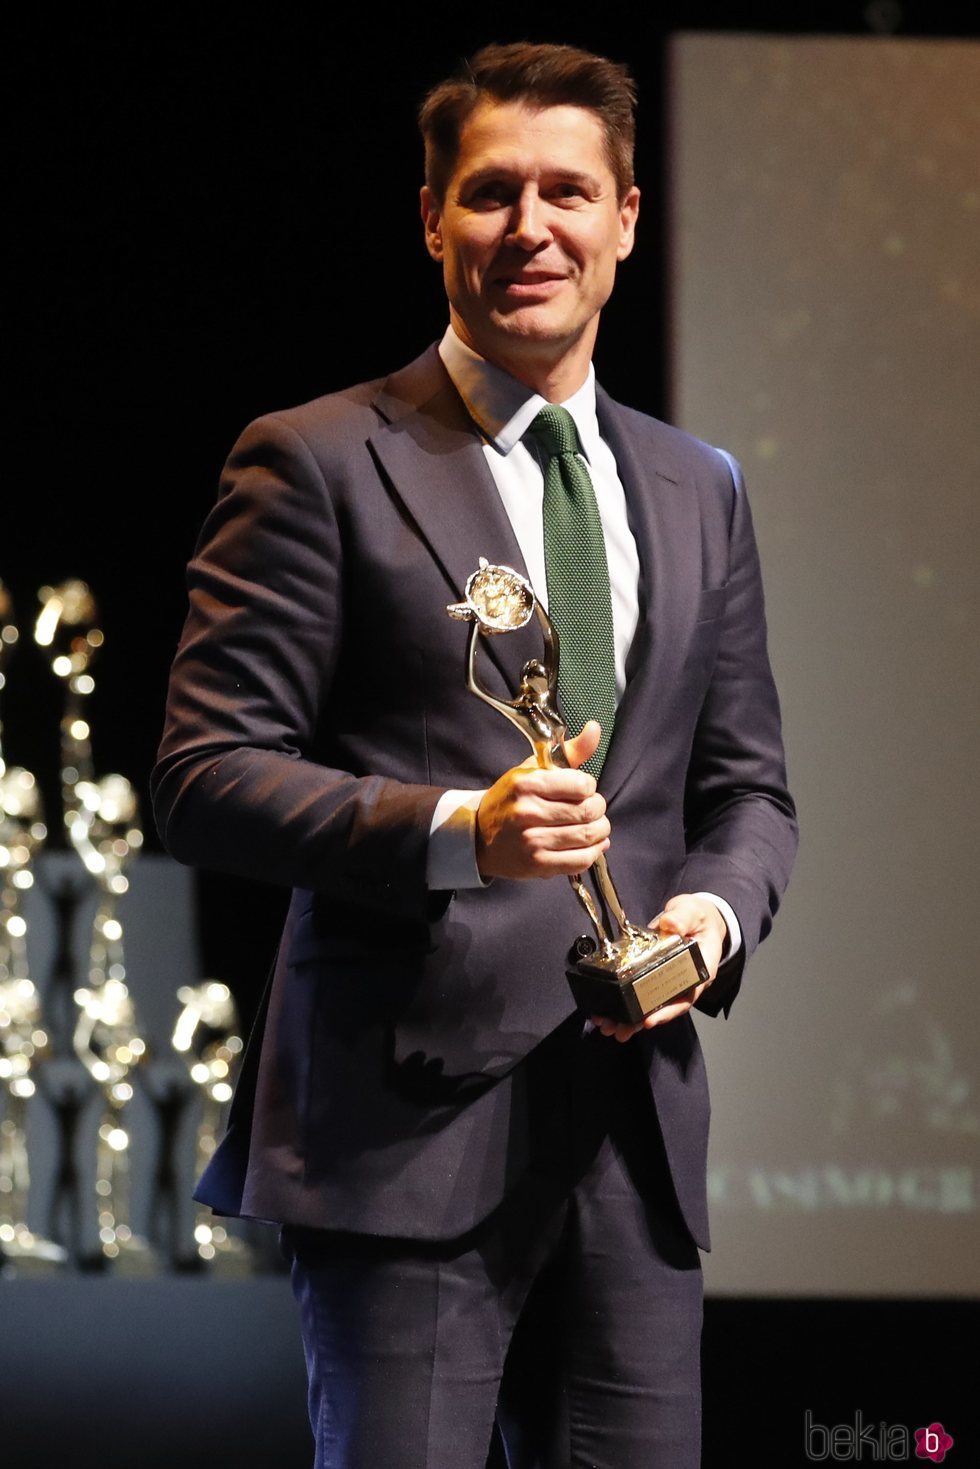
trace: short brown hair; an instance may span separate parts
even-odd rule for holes
[[[618,197],[621,202],[633,184],[636,88],[627,67],[568,45],[517,43],[487,45],[463,64],[458,74],[431,89],[419,111],[419,124],[425,143],[425,177],[434,195],[442,203],[457,158],[463,126],[480,101],[524,102],[536,107],[571,105],[591,110],[602,124],[607,159],[616,181]]]

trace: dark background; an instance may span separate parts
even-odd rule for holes
[[[595,6],[535,25],[528,6],[465,7],[437,4],[399,9],[394,19],[372,8],[290,7],[92,6],[58,18],[44,10],[7,24],[8,170],[7,432],[0,540],[0,576],[13,593],[22,635],[2,699],[5,758],[35,770],[56,810],[60,691],[29,639],[39,585],[80,575],[97,593],[106,637],[91,708],[97,771],[120,770],[141,788],[145,825],[151,826],[146,786],[162,722],[167,672],[184,613],[183,571],[231,442],[251,417],[399,367],[442,332],[446,313],[438,273],[425,254],[416,210],[422,153],[412,118],[426,89],[481,43],[522,38],[569,41],[629,62],[641,89],[638,179],[645,197],[639,242],[604,320],[596,371],[612,394],[655,414],[667,412],[664,245],[666,44],[675,29],[955,36],[973,32],[975,6],[881,2],[876,4]],[[968,1325],[969,1306],[710,1302],[705,1338],[708,1403],[705,1463],[725,1463],[740,1448],[761,1463],[802,1463],[803,1407],[824,1424],[864,1419],[916,1423],[939,1416],[959,1439],[975,1433],[965,1388],[968,1353],[948,1350]],[[282,894],[204,875],[199,884],[204,971],[231,982],[248,1019],[272,951]]]
[[[491,21],[448,3],[405,9],[393,19],[363,8],[356,20],[329,7],[134,7],[112,4],[14,22],[8,48],[8,239],[12,254],[7,305],[8,421],[0,544],[0,577],[12,591],[22,634],[2,703],[6,758],[34,770],[56,809],[60,688],[30,643],[38,586],[77,575],[89,582],[98,598],[106,637],[91,705],[97,771],[119,770],[140,786],[151,849],[154,842],[146,788],[162,723],[167,673],[184,614],[183,572],[231,443],[252,417],[395,369],[442,333],[446,311],[438,271],[425,253],[417,208],[422,156],[413,117],[425,90],[488,39],[563,39],[628,62],[641,90],[637,175],[644,197],[639,246],[621,273],[596,351],[598,376],[611,394],[654,414],[667,414],[664,245],[666,45],[674,29],[929,35],[963,34],[972,5],[883,3],[804,6],[667,4],[612,12],[608,23],[569,6],[561,27],[527,24],[527,5],[497,4]],[[248,1018],[274,941],[280,895],[202,878],[204,968],[234,984]]]

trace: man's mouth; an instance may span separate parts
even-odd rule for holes
[[[496,277],[495,283],[513,295],[547,295],[553,293],[568,277],[558,272],[535,270],[527,271],[504,272]]]

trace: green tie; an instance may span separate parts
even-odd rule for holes
[[[544,479],[544,549],[549,613],[560,641],[559,702],[571,736],[577,734],[588,719],[597,719],[603,728],[600,746],[584,767],[598,779],[611,736],[616,708],[614,634],[609,575],[602,526],[592,482],[583,461],[578,457],[579,443],[575,422],[568,410],[552,404],[539,412],[527,432],[541,445],[547,455]]]

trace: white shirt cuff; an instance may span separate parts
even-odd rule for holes
[[[715,894],[708,892],[700,892],[695,895],[711,902],[720,912],[726,924],[728,932],[728,937],[723,949],[721,962],[724,962],[736,955],[742,946],[742,939],[740,927],[736,916],[732,908],[726,901]]]
[[[427,858],[427,884],[430,890],[448,890],[484,887],[490,885],[480,876],[476,856],[476,812],[486,792],[449,789],[441,796],[434,810],[430,828]]]
[[[427,858],[427,884],[431,891],[486,887],[490,884],[481,877],[476,861],[476,814],[486,790],[473,791],[450,789],[443,793],[435,808],[430,828]],[[726,900],[711,892],[698,892],[697,896],[712,902],[726,922],[727,937],[722,956],[722,963],[737,954],[742,945],[741,930],[735,913]]]

